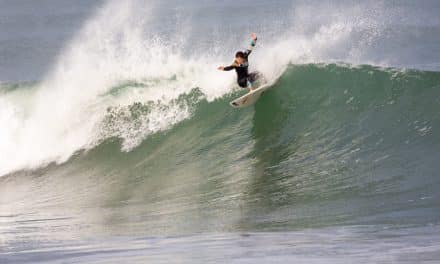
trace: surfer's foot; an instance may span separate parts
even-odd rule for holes
[[[254,90],[252,83],[252,81],[251,83],[248,79],[247,84],[248,89],[249,87],[249,92]]]

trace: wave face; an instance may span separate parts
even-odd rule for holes
[[[66,181],[77,185],[62,190],[64,202],[80,207],[93,201],[103,205],[124,200],[143,215],[159,213],[174,217],[145,220],[152,232],[164,225],[171,229],[176,218],[182,217],[179,222],[189,224],[185,217],[197,222],[200,215],[188,216],[194,210],[206,215],[203,224],[180,228],[188,231],[193,228],[211,231],[229,229],[276,229],[280,221],[282,227],[303,227],[342,224],[380,223],[423,224],[438,219],[438,205],[435,201],[436,191],[439,187],[437,154],[440,142],[438,133],[440,115],[438,111],[440,74],[436,72],[402,71],[366,66],[355,67],[333,64],[306,64],[302,65],[290,65],[274,86],[252,107],[238,111],[229,106],[228,101],[242,93],[236,92],[209,102],[197,88],[174,100],[172,106],[153,103],[136,103],[127,107],[108,109],[103,127],[105,132],[114,135],[86,153],[80,153],[65,165],[50,167],[34,172],[48,174],[52,182],[40,187],[43,193]],[[192,111],[191,117],[162,132],[157,132],[128,153],[120,149],[125,139],[117,136],[121,125],[129,124],[134,130],[142,127],[155,109],[166,110],[183,105]],[[226,219],[209,218],[218,214],[221,209]],[[80,192],[104,187],[102,192]],[[95,185],[100,181],[107,182],[104,186]]]

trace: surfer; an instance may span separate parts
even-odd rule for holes
[[[252,51],[256,44],[257,38],[256,33],[251,33],[251,42],[249,47],[244,51],[240,51],[236,52],[234,61],[231,65],[226,67],[222,66],[218,67],[218,70],[225,71],[229,71],[235,68],[237,75],[237,82],[240,87],[245,88],[249,88],[250,91],[253,90],[253,83],[258,77],[258,72],[248,73],[248,68],[249,64],[248,61],[248,57]]]

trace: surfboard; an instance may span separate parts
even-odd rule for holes
[[[260,97],[265,91],[272,87],[273,83],[272,82],[263,85],[254,90],[253,90],[238,98],[230,102],[230,105],[235,108],[241,108],[249,106],[254,104]]]

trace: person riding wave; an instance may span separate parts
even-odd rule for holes
[[[237,76],[237,82],[239,86],[243,88],[248,88],[251,92],[253,89],[253,83],[258,77],[258,72],[249,73],[248,70],[249,64],[248,57],[252,51],[256,44],[257,38],[256,33],[251,33],[251,42],[249,47],[244,51],[240,51],[236,52],[234,61],[231,65],[226,67],[222,66],[218,67],[218,70],[225,71],[229,71],[235,69]]]

